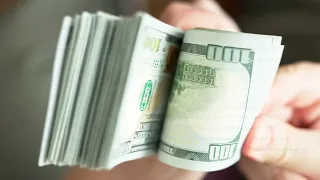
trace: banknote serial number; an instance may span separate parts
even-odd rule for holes
[[[234,156],[237,145],[237,143],[233,143],[235,144],[218,145],[210,145],[209,148],[209,160],[213,161],[224,160],[232,158]]]

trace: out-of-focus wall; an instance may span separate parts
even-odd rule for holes
[[[60,168],[51,166],[40,168],[37,166],[40,147],[50,85],[54,52],[63,16],[68,14],[71,15],[87,10],[93,12],[99,9],[113,13],[118,11],[117,1],[109,0],[24,0],[24,2],[0,17],[0,180],[59,180],[64,168]]]
[[[217,0],[239,24],[243,32],[257,33],[283,36],[283,44],[285,48],[281,64],[285,64],[303,60],[320,61],[320,53],[318,53],[318,43],[320,40],[320,1],[316,0]],[[154,16],[159,16],[162,10],[170,0],[149,0],[150,2],[148,7]],[[188,2],[193,0],[184,0]]]
[[[235,17],[239,23],[243,31],[247,32],[267,34],[273,34],[283,36],[283,43],[285,47],[282,63],[283,64],[291,63],[296,61],[307,60],[317,61],[320,62],[320,56],[318,44],[320,40],[320,1],[316,0],[244,0],[243,10],[241,16]]]

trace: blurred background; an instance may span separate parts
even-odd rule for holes
[[[62,17],[66,15],[72,15],[85,10],[93,12],[97,10],[101,10],[115,14],[130,14],[137,10],[147,10],[157,17],[165,6],[168,0],[152,0],[148,1],[130,0],[0,0],[0,179],[13,180],[60,180],[67,168],[59,168],[51,166],[39,168],[37,164],[49,92],[54,52],[60,28]],[[283,43],[285,47],[282,64],[292,63],[301,60],[320,61],[320,55],[317,44],[320,40],[320,1],[315,0],[220,0],[221,5],[237,20],[243,32],[277,35],[283,36]]]

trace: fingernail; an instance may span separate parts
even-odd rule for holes
[[[272,129],[271,125],[267,122],[259,122],[255,128],[254,126],[248,137],[245,144],[244,145],[244,149],[245,147],[244,153],[251,158],[257,161],[263,162],[264,160],[264,154],[268,147],[272,139]]]

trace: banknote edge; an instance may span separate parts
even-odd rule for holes
[[[60,74],[63,61],[64,61],[65,50],[70,32],[70,31],[72,24],[72,17],[68,16],[64,16],[63,20],[56,49],[54,62],[52,72],[53,72],[51,80],[50,90],[49,97],[49,101],[47,105],[47,112],[44,124],[43,130],[43,134],[41,143],[39,159],[38,162],[38,166],[45,166],[51,164],[46,161],[47,150],[48,151],[49,142],[48,142],[52,127],[54,111],[55,111],[58,91],[60,80],[61,74]],[[56,72],[55,69],[59,69]]]

